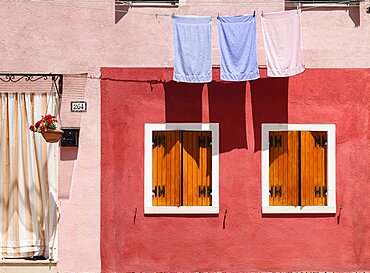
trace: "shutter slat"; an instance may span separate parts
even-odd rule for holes
[[[284,137],[284,133],[286,132],[281,132],[283,133],[279,134],[279,140],[281,136],[282,145],[280,146],[279,144],[279,179],[277,182],[279,189],[279,193],[278,191],[277,197],[279,201],[279,205],[281,206],[284,204],[283,199],[284,194],[280,193],[280,189],[283,190],[283,193],[286,194],[286,191],[284,191],[284,175],[285,171],[284,166],[284,144],[285,144],[283,139]]]
[[[197,139],[198,134],[196,133],[189,132],[190,137],[191,135],[192,141],[192,147],[191,151],[192,157],[192,162],[193,168],[192,166],[193,173],[192,171],[193,177],[193,182],[192,180],[193,186],[193,193],[192,197],[193,201],[193,206],[198,206],[199,204],[200,198],[198,198],[198,186],[201,185],[202,181],[199,181],[199,176],[198,178],[199,172],[199,154],[198,137]]]
[[[184,148],[188,146],[188,139],[186,134],[187,133],[183,131],[182,134],[182,164],[183,162],[182,171],[182,184],[183,182],[182,189],[183,190],[182,197],[182,203],[184,206],[188,204],[189,202],[188,198],[189,194],[189,190],[188,173],[186,170],[188,170],[188,154],[186,149]]]
[[[199,157],[199,162],[198,179],[199,183],[201,186],[202,187],[206,187],[206,177],[204,174],[205,166],[204,166],[206,158],[205,160],[204,146],[203,148],[202,145],[198,145]],[[203,195],[198,199],[198,205],[203,206],[205,205],[206,199]],[[203,132],[199,134],[202,138],[205,136]]]
[[[274,184],[274,166],[275,168],[274,151],[275,151],[272,146],[273,132],[269,132],[269,203],[270,205],[274,205],[273,191],[272,191]]]
[[[204,204],[207,206],[212,206],[212,164],[212,145],[214,144],[211,144],[206,150],[206,162],[205,164],[206,168],[205,172],[207,184],[207,186],[211,192],[210,191],[209,197],[207,194],[207,202]],[[212,140],[212,132],[208,132],[207,135],[210,139],[211,142]]]
[[[288,159],[288,145],[289,147],[288,138],[288,133],[290,132],[284,132],[282,135],[282,139],[283,143],[282,148],[282,171],[283,169],[282,178],[281,188],[282,190],[282,196],[281,200],[283,205],[285,205],[289,203],[287,197],[291,195],[291,194],[288,187],[288,179],[290,172],[291,174],[290,168],[288,168],[289,164]]]
[[[158,136],[158,132],[153,132],[152,137],[153,143],[152,150],[153,148],[152,157],[152,189],[154,189],[158,184],[158,177],[160,176],[159,172],[159,168],[158,163],[159,165],[158,158],[159,148],[154,142],[154,138],[155,140]],[[158,197],[152,195],[152,205],[154,206],[158,206]]]
[[[315,189],[315,187],[319,187],[321,186],[318,180],[318,171],[320,164],[320,162],[318,162],[318,154],[319,150],[315,144],[315,136],[317,136],[321,138],[321,132],[311,132],[312,138],[312,157],[313,161],[311,167],[312,165],[312,169],[313,183]],[[322,194],[322,192],[319,197],[317,197],[313,196],[314,201],[313,202],[314,206],[320,205],[321,204]]]
[[[203,132],[202,135],[205,139],[207,144],[203,147],[201,147],[202,161],[201,179],[206,190],[206,194],[203,198],[202,206],[211,206],[212,204],[212,196],[210,191],[212,190],[211,177],[212,169],[211,171],[212,165],[211,167],[212,153],[212,147],[210,143],[208,142],[212,140],[211,132]]]
[[[177,206],[181,205],[181,163],[182,165],[181,158],[181,133],[180,131],[176,131],[175,138],[176,143],[175,146],[175,155],[174,174],[177,179],[180,182],[174,184],[174,202],[175,206]]]
[[[187,131],[183,131],[183,152],[182,150],[183,156],[183,174],[182,172],[183,180],[183,205],[186,206],[191,206],[192,204],[192,198],[191,200],[192,194],[192,167],[190,159],[189,151],[189,147],[193,146],[192,145],[192,140],[188,137],[188,133]]]
[[[305,204],[310,202],[309,201],[307,195],[308,191],[307,189],[307,185],[308,181],[306,181],[307,179],[307,175],[306,173],[308,169],[307,159],[307,155],[306,148],[307,150],[306,132],[303,132],[302,130],[301,135],[301,190],[301,205],[307,205]]]

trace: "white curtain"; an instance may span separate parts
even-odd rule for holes
[[[56,105],[54,95],[37,93],[0,93],[0,233],[0,258],[17,258],[39,256],[49,258],[53,246],[56,227],[57,167],[58,160],[56,154],[58,145],[46,143],[40,134],[31,132],[28,128],[45,114],[55,114]]]

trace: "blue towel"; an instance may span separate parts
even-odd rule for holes
[[[256,16],[246,16],[243,15],[239,16],[224,16],[218,17],[218,27],[221,65],[221,79],[228,81],[242,81],[258,79],[260,77],[257,63],[256,40]]]
[[[174,73],[173,80],[180,82],[199,83],[212,82],[212,69],[211,46],[211,17],[183,16],[172,16],[173,26],[174,52]]]

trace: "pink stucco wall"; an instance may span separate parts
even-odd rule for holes
[[[368,128],[370,103],[368,98],[370,74],[370,69],[309,69],[302,74],[289,78],[266,78],[266,71],[262,70],[262,78],[248,83],[230,83],[219,81],[219,70],[214,70],[214,82],[207,84],[184,84],[171,81],[172,69],[125,69],[103,68],[102,75],[109,80],[102,80],[102,173],[102,234],[102,272],[153,271],[315,271],[355,271],[370,270],[370,202],[365,193],[369,191],[370,172],[368,166],[370,151],[369,144],[370,136]],[[220,214],[215,216],[168,216],[162,215],[152,216],[143,214],[144,124],[154,122],[216,122],[220,124]],[[261,215],[261,124],[270,122],[291,123],[335,123],[337,132],[336,161],[337,209],[342,204],[342,212],[335,215]],[[151,85],[135,80],[161,80],[165,83]],[[228,210],[223,229],[223,223],[226,209]]]
[[[171,67],[173,63],[171,22],[169,14],[187,15],[247,14],[255,10],[259,13],[284,9],[284,0],[275,1],[263,0],[257,1],[211,0],[207,1],[187,0],[185,5],[178,8],[134,8],[128,9],[115,5],[113,0],[89,1],[72,0],[68,1],[2,1],[0,8],[2,30],[0,34],[0,72],[24,72],[61,73],[65,74],[65,83],[62,114],[63,126],[81,126],[80,147],[76,156],[76,150],[61,150],[59,191],[62,207],[62,215],[59,227],[59,258],[58,267],[60,272],[99,272],[101,267],[100,262],[100,88],[100,67]],[[326,67],[339,68],[354,67],[369,67],[368,49],[370,17],[366,12],[367,3],[363,2],[360,7],[350,14],[348,10],[339,8],[312,10],[303,13],[302,22],[306,64],[308,68]],[[69,102],[76,99],[88,101],[88,112],[79,115],[71,114],[69,110]],[[260,25],[258,21],[257,30],[259,64],[265,64]],[[217,28],[213,21],[213,64],[218,65]],[[86,73],[83,80],[75,74]],[[246,135],[249,140],[251,132],[247,130]],[[356,28],[354,22],[361,22]]]

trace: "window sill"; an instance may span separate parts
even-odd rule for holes
[[[335,214],[336,212],[336,207],[334,206],[302,206],[304,207],[296,206],[269,206],[265,207],[262,207],[262,213],[265,214],[321,214],[319,213],[326,214]]]
[[[56,273],[58,272],[57,267],[57,262],[55,261],[50,261],[46,260],[42,261],[17,260],[16,260],[15,260],[4,259],[0,260],[0,272],[15,273],[31,273],[29,272],[36,273]]]
[[[186,206],[181,207],[163,206],[155,206],[157,207],[151,206],[153,207],[145,207],[144,210],[144,214],[218,214],[219,212],[219,207],[214,207],[208,206],[210,207],[202,206],[192,206],[184,207]]]

